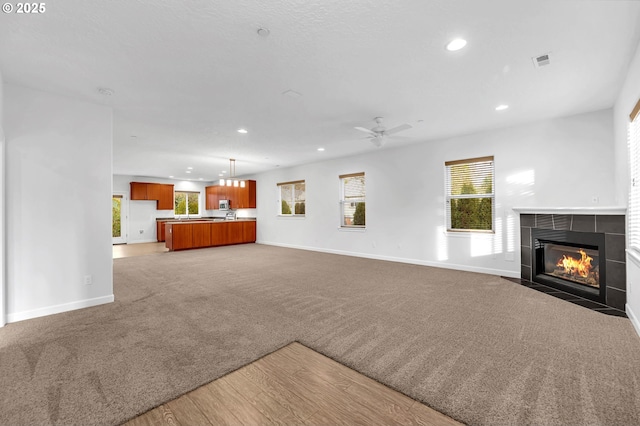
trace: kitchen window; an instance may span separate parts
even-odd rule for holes
[[[447,230],[458,232],[493,232],[495,204],[494,181],[494,156],[484,157],[445,162],[445,191]]]
[[[366,222],[365,207],[366,203],[365,194],[365,173],[358,173],[343,175],[339,176],[340,184],[341,197],[340,201],[341,227],[362,228],[366,227]]]
[[[279,183],[277,185],[280,197],[279,210],[279,215],[284,216],[305,216],[306,210],[306,187],[304,179],[299,181],[295,181]]]
[[[175,191],[174,196],[174,212],[175,216],[182,216],[186,217],[199,215],[199,198],[200,194],[199,192],[181,191]]]

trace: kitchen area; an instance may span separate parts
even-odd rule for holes
[[[190,181],[172,181],[153,178],[143,179],[136,177],[114,175],[114,199],[118,193],[122,203],[122,233],[129,248],[117,244],[114,237],[114,257],[118,257],[116,251],[128,251],[135,246],[149,246],[144,249],[152,252],[173,251],[256,242],[256,180],[229,181],[227,185],[209,185],[205,187],[203,183]],[[127,192],[122,191],[128,185]]]

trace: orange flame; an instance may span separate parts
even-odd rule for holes
[[[576,259],[570,256],[563,255],[563,258],[559,260],[556,266],[565,268],[565,273],[573,275],[577,274],[586,279],[589,275],[592,267],[591,262],[593,258],[587,255],[586,252],[581,249],[578,251],[581,255],[581,259]]]

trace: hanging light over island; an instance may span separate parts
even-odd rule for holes
[[[236,170],[235,159],[230,159],[230,163],[229,178],[227,179],[221,178],[218,185],[222,186],[245,187],[245,181],[235,177]]]

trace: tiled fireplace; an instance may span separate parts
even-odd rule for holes
[[[521,238],[521,279],[543,288],[549,288],[551,294],[556,290],[559,297],[592,308],[599,306],[624,311],[626,300],[625,208],[593,209],[516,209],[520,214]]]

